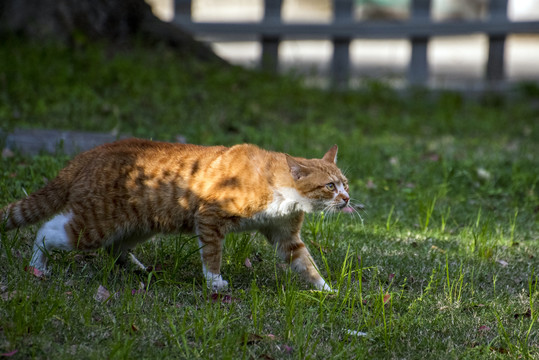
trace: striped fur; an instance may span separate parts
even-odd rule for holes
[[[39,230],[31,265],[45,269],[45,250],[58,249],[76,249],[89,250],[104,247],[112,248],[122,260],[129,249],[157,233],[195,232],[199,237],[204,274],[209,286],[217,290],[227,286],[220,274],[222,240],[228,232],[258,229],[275,246],[282,258],[290,262],[292,267],[318,288],[330,289],[320,276],[308,251],[299,236],[305,212],[344,208],[349,200],[347,181],[336,165],[337,147],[331,148],[322,159],[305,159],[263,150],[253,145],[244,144],[228,148],[220,146],[208,147],[130,139],[101,146],[78,155],[47,185],[26,198],[8,205],[0,211],[0,219],[4,220],[6,231],[52,218]]]

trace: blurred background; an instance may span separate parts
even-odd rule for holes
[[[488,37],[482,33],[464,36],[430,37],[427,54],[430,74],[428,85],[438,88],[475,88],[484,75],[488,54]],[[384,79],[399,87],[404,82],[411,53],[411,42],[405,39],[382,40],[378,39],[356,39],[350,43],[350,69],[352,85],[355,79]],[[283,40],[279,46],[279,72],[307,74],[307,80],[315,84],[326,84],[330,70],[333,46],[330,40]],[[539,81],[539,35],[516,34],[507,36],[505,47],[505,74],[508,82]],[[197,22],[257,22],[262,20],[264,11],[264,0],[192,0],[192,21]],[[488,16],[488,0],[433,0],[431,7],[431,18],[436,21],[455,21],[486,20]],[[332,0],[284,0],[281,13],[283,22],[329,23],[333,20]],[[354,18],[358,21],[386,20],[393,21],[406,20],[410,15],[410,0],[356,0]],[[260,43],[256,41],[239,41],[206,38],[216,53],[231,63],[249,67],[257,67],[262,51]],[[539,0],[510,0],[508,4],[508,18],[512,21],[539,20]],[[170,21],[174,17],[173,0],[147,0],[156,15],[164,20]]]

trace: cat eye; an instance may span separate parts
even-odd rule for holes
[[[331,191],[335,191],[336,188],[334,183],[328,183],[327,185],[326,183],[326,188]]]

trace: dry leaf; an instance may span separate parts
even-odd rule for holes
[[[18,354],[18,350],[13,350],[13,351],[5,353],[0,354],[1,357],[10,357],[16,354],[17,352]]]
[[[38,278],[43,279],[44,277],[44,273],[40,270],[34,267],[30,266],[26,266],[23,270]]]
[[[167,345],[163,342],[158,340],[154,342],[153,345],[159,348],[163,348]]]
[[[252,268],[252,264],[249,258],[246,258],[244,263],[245,267],[249,268],[250,269]]]
[[[520,317],[529,318],[531,318],[532,313],[531,312],[531,308],[529,309],[524,313],[520,314],[514,314],[514,318],[517,319]]]
[[[283,348],[286,353],[291,354],[293,352],[293,348],[292,347],[287,345],[283,345]]]
[[[387,294],[385,295],[384,295],[383,299],[383,303],[385,304],[389,303],[388,302],[391,298],[391,294]]]
[[[230,295],[217,293],[212,293],[210,296],[212,303],[220,302],[224,304],[230,304],[230,303],[239,301],[239,299],[231,297]]]
[[[508,262],[507,262],[503,260],[497,260],[495,261],[504,267],[508,266]]]
[[[490,350],[493,351],[498,352],[502,354],[504,354],[508,353],[508,350],[504,348],[500,347],[490,347]]]
[[[104,287],[101,285],[99,285],[99,286],[95,295],[94,296],[95,301],[104,302],[111,296],[109,291]]]

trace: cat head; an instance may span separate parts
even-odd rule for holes
[[[308,200],[312,207],[312,211],[337,211],[345,208],[349,204],[350,198],[348,191],[348,181],[336,165],[338,148],[336,144],[320,159],[308,159],[298,158],[286,155],[287,162],[293,179],[294,179],[296,189],[302,197]]]

